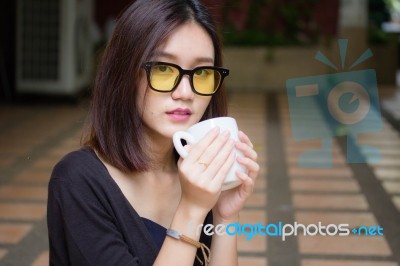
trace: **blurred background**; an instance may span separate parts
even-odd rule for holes
[[[332,265],[400,266],[400,55],[400,0],[202,0],[214,16],[221,30],[224,46],[224,64],[232,72],[225,82],[228,87],[230,115],[237,119],[240,128],[250,135],[258,152],[261,171],[254,193],[241,214],[241,222],[253,224],[281,223],[326,224],[349,224],[351,228],[380,225],[384,230],[384,236],[359,235],[353,234],[347,237],[333,236],[305,236],[302,231],[284,241],[279,237],[257,236],[250,240],[239,237],[239,265],[297,266]],[[46,217],[47,183],[53,166],[66,153],[78,148],[83,125],[86,117],[95,70],[103,49],[112,33],[118,15],[133,1],[79,0],[18,0],[0,2],[0,261],[0,265],[48,265],[48,250]],[[377,83],[372,89],[376,90],[374,112],[379,116],[378,127],[372,132],[365,130],[358,140],[348,141],[352,128],[340,123],[332,126],[323,111],[326,102],[319,107],[301,105],[310,113],[309,120],[315,120],[315,113],[323,117],[315,124],[305,126],[324,128],[333,133],[328,160],[332,164],[330,168],[310,167],[306,168],[299,165],[299,157],[306,150],[322,150],[323,144],[319,136],[301,141],[295,138],[293,123],[293,111],[288,100],[290,92],[286,82],[291,79],[337,74],[374,69]],[[381,160],[349,163],[348,147],[354,144],[354,151],[365,159],[370,155],[358,143],[375,146],[381,154]],[[352,68],[357,60],[369,48],[373,55]],[[347,49],[340,49],[338,39],[347,39]],[[328,60],[315,59],[318,51]],[[360,104],[370,100],[360,97]]]
[[[375,56],[365,65],[377,69],[378,79],[381,84],[395,84],[398,65],[399,3],[395,0],[361,0],[357,1],[323,0],[294,0],[290,1],[258,0],[247,0],[217,1],[205,0],[220,26],[225,45],[225,64],[235,72],[228,81],[231,90],[260,91],[271,90],[280,91],[287,78],[311,74],[316,74],[326,71],[313,57],[314,52],[322,49],[333,61],[337,60],[337,38],[349,39],[348,62],[357,57],[367,48],[371,48]],[[51,1],[39,0],[20,0],[3,2],[1,10],[1,102],[13,102],[21,94],[32,94],[75,95],[90,86],[98,57],[113,29],[116,17],[131,1],[121,0],[114,3],[102,0]],[[246,59],[246,69],[241,68],[244,59]]]

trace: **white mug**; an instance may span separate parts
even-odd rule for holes
[[[238,127],[236,122],[234,118],[228,117],[219,117],[202,121],[192,126],[184,131],[180,131],[176,132],[173,136],[173,141],[175,148],[179,154],[182,158],[186,158],[188,156],[188,152],[184,148],[181,141],[183,139],[189,144],[194,144],[201,140],[210,130],[216,127],[220,127],[220,132],[223,132],[227,130],[230,132],[230,138],[238,142]],[[230,170],[223,183],[222,190],[227,190],[235,187],[241,184],[240,178],[239,180],[236,175],[236,171],[246,172],[246,168],[235,161]],[[236,156],[244,156],[241,152],[235,149]]]

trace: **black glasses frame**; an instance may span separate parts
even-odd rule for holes
[[[183,69],[178,65],[171,63],[164,62],[158,61],[153,61],[149,62],[145,62],[143,66],[146,72],[147,76],[147,80],[150,88],[155,91],[160,92],[171,92],[175,90],[181,81],[183,75],[188,75],[192,91],[199,95],[205,96],[209,96],[215,94],[221,86],[225,77],[229,75],[229,70],[221,67],[207,66],[200,66],[190,70]],[[175,68],[179,70],[179,75],[177,80],[175,86],[169,90],[159,90],[155,88],[151,85],[151,68],[158,65],[165,65],[170,66]],[[197,91],[194,87],[193,80],[193,76],[195,72],[204,69],[211,69],[220,73],[221,79],[217,87],[212,93],[202,93]]]

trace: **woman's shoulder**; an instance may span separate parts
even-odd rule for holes
[[[71,152],[67,154],[55,165],[54,170],[58,170],[59,169],[62,171],[78,170],[84,168],[89,167],[93,164],[95,164],[97,160],[96,156],[94,152],[91,148],[87,147],[83,147],[79,149]]]
[[[79,181],[82,177],[89,178],[97,175],[102,172],[104,173],[104,166],[98,158],[94,151],[88,147],[83,147],[65,155],[54,167],[51,176],[51,180],[58,179],[64,181],[73,181],[79,177]]]

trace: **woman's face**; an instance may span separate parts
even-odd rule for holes
[[[138,108],[143,114],[143,121],[145,125],[147,134],[152,138],[157,138],[162,137],[170,139],[176,131],[185,129],[198,122],[203,115],[211,99],[211,96],[201,96],[194,93],[190,85],[189,76],[184,75],[176,89],[172,92],[160,92],[154,91],[148,87],[145,71],[144,70],[140,81],[137,102]],[[150,61],[159,61],[173,63],[178,65],[184,69],[192,69],[199,66],[214,66],[214,47],[211,38],[203,28],[194,22],[190,22],[178,27],[155,53]]]

